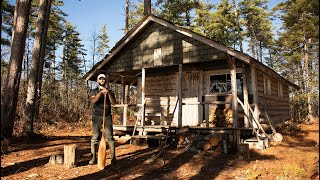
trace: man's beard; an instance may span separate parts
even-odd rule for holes
[[[99,86],[103,86],[104,87],[106,83],[99,83],[98,82]]]

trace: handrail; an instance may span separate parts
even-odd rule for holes
[[[255,117],[252,117],[252,118],[258,126],[259,130],[260,128],[261,130],[265,136],[269,138],[268,134],[266,134],[266,133],[261,125],[258,120],[255,119]],[[241,100],[237,97],[237,100],[242,107],[244,109],[245,109],[244,105]],[[254,127],[253,129],[259,141],[260,139],[258,138],[258,134],[257,129],[256,131]],[[250,111],[251,111],[252,114],[254,114],[253,111],[250,106],[248,106]],[[250,119],[248,115],[245,113],[244,113],[247,118]],[[254,126],[253,125],[252,122],[249,120],[250,125]]]

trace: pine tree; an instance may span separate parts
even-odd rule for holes
[[[306,101],[306,106],[303,106],[306,118],[306,119],[312,123],[315,112],[312,107],[313,105],[312,99],[319,99],[312,97],[313,92],[318,92],[318,85],[317,87],[319,77],[315,70],[319,69],[318,65],[319,51],[319,1],[315,0],[288,0],[277,5],[274,9],[280,12],[280,16],[283,22],[282,28],[283,30],[280,35],[279,42],[279,46],[282,47],[281,52],[285,58],[286,67],[296,67],[296,69],[288,68],[288,78],[293,78],[294,76],[296,81],[301,88],[301,92],[295,95],[297,104],[304,104],[300,102]],[[319,104],[316,101],[315,104]]]
[[[109,44],[108,46],[109,41],[109,37],[107,31],[107,25],[105,25],[107,24],[103,25],[99,31],[98,40],[98,44],[97,51],[99,55],[99,57],[104,57],[107,53],[109,50]]]
[[[8,0],[3,0],[1,3],[1,11],[2,15],[1,26],[1,45],[10,46],[11,42],[11,31],[12,33],[13,20],[14,6],[9,3]]]
[[[15,9],[13,25],[13,33],[11,51],[10,59],[9,64],[9,70],[6,78],[5,87],[5,94],[1,102],[1,133],[4,137],[9,138],[13,135],[13,129],[14,121],[16,117],[16,112],[18,96],[19,91],[20,77],[21,73],[23,56],[25,48],[26,33],[28,28],[28,24],[30,11],[31,1],[27,0],[17,0],[17,3]],[[16,21],[17,18],[19,18],[19,21]]]
[[[260,60],[262,63],[263,51],[263,47],[267,47],[268,42],[266,41],[274,36],[270,33],[272,29],[272,24],[269,18],[271,16],[270,12],[267,11],[267,4],[268,0],[243,0],[239,2],[240,16],[242,18],[244,26],[245,26],[245,36],[250,39],[249,40],[250,50],[253,57],[254,58]]]
[[[194,17],[192,16],[191,12],[196,9],[199,5],[200,4],[198,0],[179,0],[171,1],[161,0],[157,0],[156,5],[158,8],[159,6],[159,12],[158,16],[175,24],[176,25],[182,26],[186,28],[191,28],[193,20]]]
[[[37,23],[36,32],[32,57],[32,62],[30,72],[30,77],[28,81],[28,88],[27,95],[26,104],[24,112],[25,117],[24,126],[24,133],[26,133],[26,135],[30,136],[34,133],[33,130],[33,125],[35,113],[35,108],[38,85],[39,85],[39,80],[40,68],[42,68],[41,62],[42,64],[43,62],[41,58],[41,51],[44,51],[45,44],[46,38],[46,34],[48,26],[46,26],[48,19],[46,19],[46,13],[50,13],[51,12],[47,10],[51,2],[48,0],[40,0],[39,5],[39,11]]]

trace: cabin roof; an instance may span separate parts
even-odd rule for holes
[[[88,80],[95,80],[99,72],[105,72],[104,69],[108,62],[112,61],[114,56],[118,54],[128,42],[129,42],[137,36],[146,29],[147,25],[153,22],[161,25],[171,29],[186,36],[197,40],[201,42],[219,50],[226,53],[227,55],[232,56],[248,64],[255,64],[267,71],[271,72],[273,74],[286,82],[291,86],[297,89],[299,88],[298,86],[285,79],[276,72],[267,66],[255,59],[250,56],[249,55],[228,47],[215,42],[209,39],[204,36],[182,27],[177,26],[161,18],[157,17],[153,15],[147,15],[134,27],[123,37],[119,40],[106,56],[100,61],[95,64],[83,77],[83,79]]]

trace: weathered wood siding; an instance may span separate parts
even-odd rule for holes
[[[264,110],[266,110],[269,116],[274,122],[276,124],[282,123],[284,121],[290,119],[290,113],[289,115],[290,110],[289,97],[289,88],[287,84],[279,81],[279,79],[277,79],[273,76],[262,71],[256,71],[257,73],[258,98],[259,104],[259,108],[261,112],[261,114],[264,114]],[[269,94],[265,94],[264,89],[264,78],[266,79],[270,79],[271,85],[271,95]],[[282,85],[283,96],[281,98],[278,94],[278,83],[281,83]]]
[[[181,63],[186,63],[199,62],[220,59],[225,57],[225,53],[221,51],[211,47],[201,42],[186,36],[171,29],[158,24],[154,23],[137,38],[125,46],[118,56],[114,58],[112,62],[108,66],[107,72],[121,72],[139,69],[144,68],[149,68],[153,67],[162,66],[177,65]]]
[[[169,74],[171,75],[151,76],[146,76],[145,87],[145,88],[146,111],[145,111],[147,119],[155,121],[155,125],[160,123],[160,115],[161,113],[164,117],[165,116],[173,112],[176,104],[177,96],[177,74]],[[177,110],[176,108],[175,116],[171,124],[174,125],[176,124]],[[139,79],[138,84],[138,88],[140,84],[141,86],[141,81]],[[139,88],[138,90],[138,95],[139,93]]]

